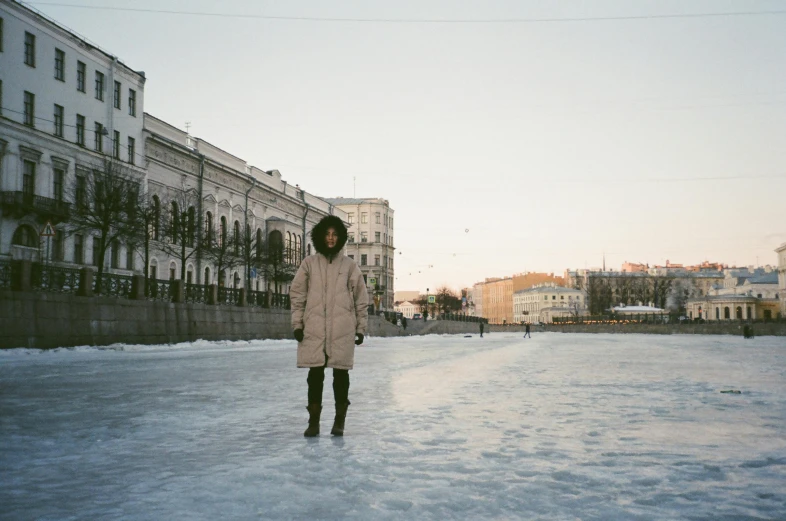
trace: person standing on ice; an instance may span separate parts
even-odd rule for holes
[[[308,400],[309,424],[303,436],[312,437],[319,435],[319,424],[322,407],[322,396],[325,367],[333,368],[333,387],[336,413],[331,435],[343,436],[347,408],[351,404],[348,398],[349,384],[349,372],[353,367],[355,346],[363,343],[368,321],[368,296],[363,276],[355,261],[340,253],[347,241],[347,230],[341,219],[335,216],[326,216],[311,231],[311,239],[317,253],[305,258],[298,269],[290,289],[291,321],[294,337],[298,341],[297,368],[308,368]]]
[[[525,325],[525,333],[524,337],[526,338],[528,335],[530,339],[531,338],[530,329],[530,324],[528,321]]]

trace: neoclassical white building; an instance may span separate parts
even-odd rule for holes
[[[0,163],[0,258],[26,259],[40,262],[48,250],[51,261],[72,264],[88,264],[93,257],[94,237],[65,234],[71,208],[67,193],[80,174],[101,166],[107,156],[124,163],[131,175],[143,181],[145,160],[142,144],[145,75],[127,66],[116,57],[38,13],[16,2],[0,0]],[[44,239],[39,234],[48,222],[55,228],[55,237]]]
[[[171,239],[156,224],[151,227],[151,251],[147,267],[139,247],[116,243],[103,261],[106,272],[126,275],[145,272],[159,279],[183,278],[192,283],[245,287],[248,274],[254,290],[273,289],[255,269],[237,264],[223,271],[196,246],[208,234],[236,237],[248,229],[259,244],[272,241],[283,246],[288,265],[295,266],[310,252],[309,232],[324,215],[333,214],[347,221],[349,216],[329,203],[285,182],[277,170],[262,170],[235,156],[144,112],[145,74],[132,69],[111,54],[46,17],[14,1],[0,0],[0,209],[0,260],[23,259],[66,267],[96,266],[97,237],[68,233],[74,186],[81,173],[100,168],[108,158],[119,162],[148,193],[161,218],[176,208],[186,210],[196,237],[183,254],[172,253]],[[53,239],[40,236],[49,223],[56,231]],[[287,294],[287,285],[277,288]]]
[[[775,251],[778,255],[778,280],[781,311],[781,316],[786,318],[786,243],[782,243]]]
[[[530,323],[540,322],[545,323],[551,323],[554,317],[561,317],[586,314],[586,299],[583,291],[559,286],[554,283],[544,283],[513,293],[513,314],[515,323],[525,322]]]
[[[325,198],[325,200],[347,214],[349,239],[346,248],[346,254],[357,262],[365,278],[369,292],[369,302],[374,302],[374,285],[379,286],[379,309],[391,311],[394,307],[394,258],[395,254],[394,239],[394,211],[387,200],[379,198],[342,198]]]

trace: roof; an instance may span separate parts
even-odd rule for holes
[[[320,198],[329,203],[333,205],[357,205],[373,203],[386,204],[387,200],[380,198],[344,198],[340,197],[336,198],[332,198],[320,197]]]
[[[545,292],[554,293],[581,293],[581,290],[559,286],[535,286],[530,288],[525,289],[514,292],[514,295],[518,294],[529,293]]]
[[[664,309],[650,306],[616,306],[611,309],[616,312],[626,312],[637,313],[648,312],[657,313],[664,312]]]
[[[748,278],[747,281],[751,284],[778,284],[778,272],[772,272],[767,274]]]

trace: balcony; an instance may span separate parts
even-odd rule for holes
[[[0,193],[0,205],[4,216],[11,216],[19,218],[29,214],[34,214],[41,223],[49,221],[53,224],[56,224],[68,220],[70,216],[70,203],[49,198],[20,191],[4,191]]]

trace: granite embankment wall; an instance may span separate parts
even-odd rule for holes
[[[252,307],[160,302],[109,297],[84,297],[67,294],[0,290],[0,348],[48,348],[87,345],[108,345],[116,343],[141,344],[164,344],[199,340],[242,340],[291,338],[290,310]],[[445,321],[411,322],[406,331],[378,317],[370,317],[368,336],[399,336],[415,334],[432,334],[477,332],[477,324]]]
[[[745,323],[735,321],[733,322],[694,324],[612,324],[572,325],[559,326],[555,325],[539,326],[532,326],[531,333],[542,332],[575,333],[604,333],[627,334],[666,334],[735,335],[742,336]],[[786,336],[786,322],[751,323],[755,336]],[[516,325],[507,326],[491,325],[491,332],[524,332],[524,326]]]

